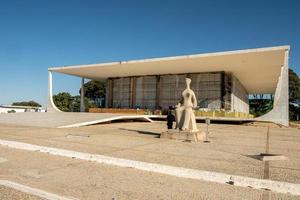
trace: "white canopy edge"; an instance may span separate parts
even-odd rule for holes
[[[54,67],[47,69],[50,71],[81,77],[92,79],[102,79],[110,77],[118,77],[135,76],[152,75],[192,73],[223,71],[233,73],[241,82],[249,93],[272,93],[275,91],[277,82],[280,75],[280,70],[284,63],[285,55],[285,51],[289,51],[290,46],[287,45],[281,46],[260,48],[230,51],[179,56],[155,58],[135,60],[125,61],[94,64]]]
[[[189,55],[175,56],[165,57],[153,58],[145,59],[131,60],[125,61],[111,62],[94,64],[76,65],[60,66],[48,68],[48,71],[59,72],[59,70],[66,69],[72,69],[83,68],[96,67],[112,65],[130,64],[139,63],[151,62],[160,61],[176,60],[188,58],[195,58],[208,57],[219,56],[237,54],[243,54],[257,52],[255,53],[269,51],[285,50],[289,50],[291,46],[287,45],[283,45],[283,46],[270,47],[258,48],[248,49],[238,50],[226,51],[209,53],[195,54]]]

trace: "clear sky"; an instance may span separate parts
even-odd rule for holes
[[[290,65],[299,75],[300,71],[300,1],[296,0],[220,0],[194,1],[184,0],[180,1],[172,0],[118,0],[95,1],[61,0],[28,0],[24,1],[18,0],[0,0],[0,104],[9,104],[16,101],[34,100],[46,106],[47,99],[47,68],[55,66],[96,63],[145,58],[191,54],[220,51],[273,46],[280,45],[291,45],[290,60]],[[54,74],[54,93],[61,91],[67,91],[74,95],[79,93],[80,79],[75,77]]]

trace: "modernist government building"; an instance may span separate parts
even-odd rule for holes
[[[274,94],[274,102],[273,109],[268,113],[256,119],[264,121],[270,121],[287,126],[289,122],[288,115],[288,64],[289,46],[272,47],[242,50],[179,56],[115,62],[85,65],[56,67],[48,69],[49,73],[49,98],[48,111],[59,111],[53,103],[52,94],[52,72],[61,73],[81,77],[84,84],[84,79],[102,80],[106,80],[106,108],[122,108],[158,110],[166,110],[170,106],[176,105],[181,100],[181,93],[185,87],[185,77],[191,78],[191,89],[195,92],[198,102],[199,110],[212,111],[222,111],[226,113],[243,113],[243,116],[249,117],[249,102],[248,97],[252,94]],[[231,115],[224,115],[225,118]]]

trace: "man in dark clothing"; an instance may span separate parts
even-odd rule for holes
[[[169,106],[169,108],[167,116],[167,125],[168,129],[173,129],[173,122],[175,121],[175,117],[172,113],[173,108],[174,110],[173,106]]]

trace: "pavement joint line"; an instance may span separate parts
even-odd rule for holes
[[[265,179],[269,179],[270,177],[270,165],[269,161],[264,161],[264,171],[263,178]],[[265,152],[267,154],[269,153],[270,143],[270,129],[271,128],[267,127],[266,139]],[[270,192],[268,191],[264,191],[261,199],[264,200],[266,200],[270,199]]]
[[[0,185],[4,186],[5,187],[17,190],[22,192],[28,194],[35,196],[40,197],[44,199],[51,200],[77,200],[75,199],[77,198],[60,196],[56,194],[47,192],[39,189],[34,188],[24,185],[11,181],[5,180],[1,180],[0,178]]]
[[[287,194],[296,195],[300,196],[300,184],[261,179],[254,178],[209,171],[199,170],[180,167],[176,167],[167,165],[137,161],[107,156],[96,154],[92,154],[61,149],[48,147],[13,141],[5,140],[0,140],[0,145],[10,148],[31,151],[46,153],[52,155],[79,159],[87,161],[92,161],[97,162],[102,164],[106,164],[115,166],[128,168],[132,168],[145,171],[152,172],[184,178],[188,178],[198,180],[218,183],[250,188],[257,189],[269,190],[273,192],[283,193]]]

